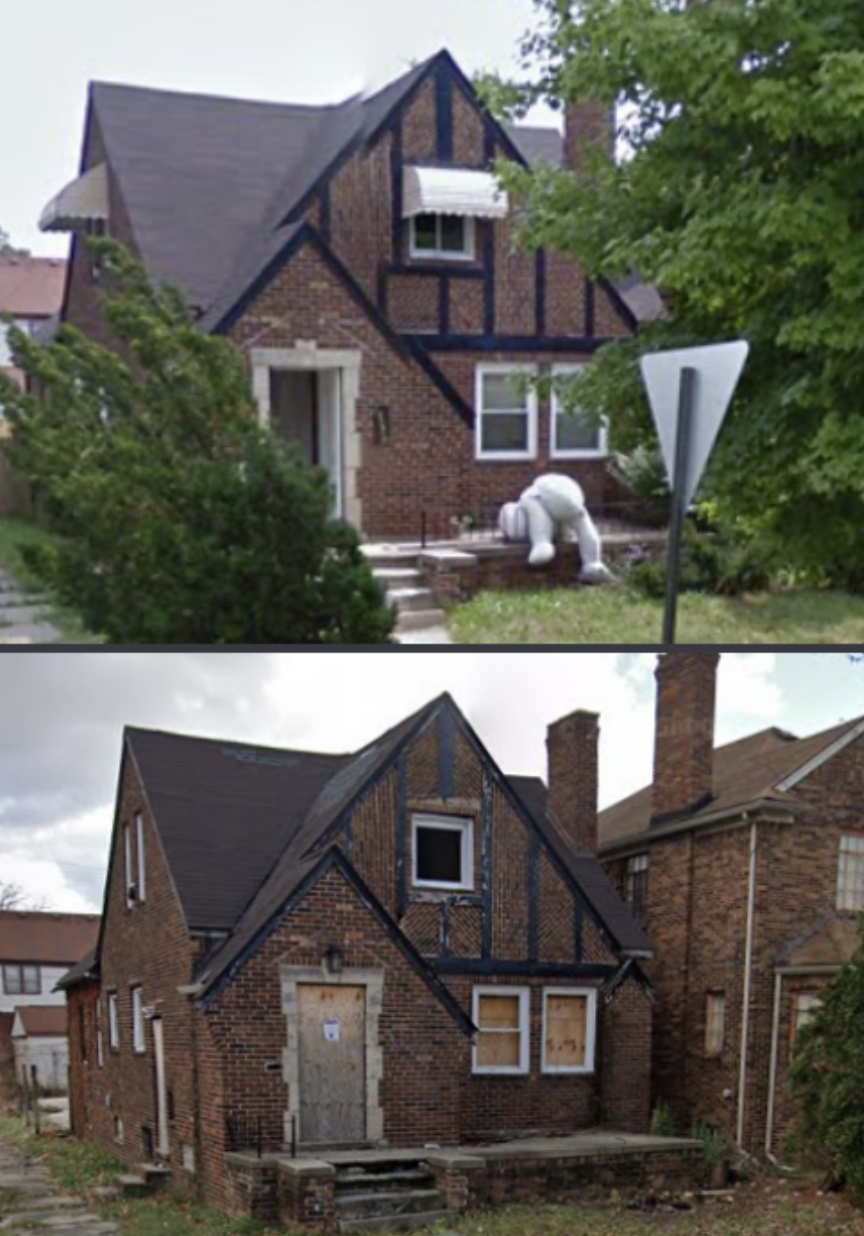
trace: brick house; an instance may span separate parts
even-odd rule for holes
[[[576,165],[585,142],[597,140],[597,108],[572,111],[565,139],[555,130],[501,126],[491,117],[448,52],[441,52],[374,95],[327,107],[276,105],[101,84],[91,86],[79,178],[54,199],[43,214],[43,228],[74,232],[63,318],[98,336],[101,330],[94,263],[81,240],[86,231],[107,231],[133,250],[154,277],[171,281],[185,293],[202,330],[228,336],[246,357],[262,421],[301,445],[305,458],[330,470],[338,512],[371,538],[418,535],[422,516],[431,532],[452,534],[452,520],[471,513],[491,514],[549,468],[578,478],[595,510],[621,496],[605,469],[606,431],[560,413],[558,398],[539,398],[519,380],[526,373],[576,374],[603,342],[629,336],[645,310],[645,288],[630,282],[621,290],[585,278],[570,261],[549,252],[526,253],[514,245],[514,218],[489,169],[495,160]]]
[[[864,829],[861,810],[864,787],[864,722],[860,718],[803,739],[773,727],[721,747],[714,747],[715,682],[718,653],[661,654],[657,670],[656,737],[653,784],[600,813],[599,856],[603,867],[644,926],[657,955],[649,970],[657,992],[653,1068],[654,1097],[668,1102],[683,1128],[696,1121],[726,1130],[730,1138],[756,1156],[781,1156],[794,1112],[785,1087],[796,1031],[807,1018],[822,987],[855,953],[857,914],[864,904]]]
[[[99,916],[8,910],[0,912],[0,1068],[12,1069],[13,1047],[12,1037],[16,1011],[23,1005],[30,1009],[60,1007],[65,1019],[65,996],[55,990],[55,983],[65,975],[69,967],[95,946],[99,926]],[[44,1028],[37,1016],[30,1024]],[[20,1028],[27,1037],[26,1019]]]
[[[226,1169],[226,1153],[257,1144],[269,1153],[289,1147],[454,1145],[537,1133],[563,1134],[598,1125],[639,1132],[647,1128],[651,997],[641,966],[650,953],[648,942],[592,856],[579,852],[578,835],[596,818],[596,716],[580,712],[549,727],[550,783],[502,774],[450,697],[443,695],[352,756],[318,755],[134,729],[125,730],[102,930],[97,952],[64,979],[70,1008],[72,1130],[131,1164],[156,1158],[170,1165],[175,1182],[229,1211],[245,1208]]]

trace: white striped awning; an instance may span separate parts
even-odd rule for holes
[[[39,221],[40,230],[57,232],[72,231],[88,223],[108,220],[109,208],[107,166],[103,163],[92,168],[67,186],[49,202],[43,211]]]
[[[486,172],[455,169],[408,167],[404,169],[403,190],[403,218],[424,214],[454,215],[463,217],[504,218],[508,211],[507,194],[501,190],[494,176]]]

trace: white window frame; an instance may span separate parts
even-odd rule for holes
[[[596,988],[550,987],[543,990],[541,1057],[541,1069],[543,1073],[554,1074],[594,1074],[595,1066],[597,1004],[597,992]],[[547,1003],[549,996],[563,996],[586,997],[585,1063],[580,1066],[554,1066],[547,1063],[546,1051],[547,1041]]]
[[[144,1054],[145,1050],[144,1022],[143,1013],[143,994],[141,985],[131,986],[132,1025],[133,1051],[137,1054]]]
[[[477,365],[475,376],[475,401],[476,415],[475,460],[485,462],[503,462],[536,458],[538,447],[538,402],[536,389],[530,386],[526,392],[527,402],[525,412],[528,421],[527,446],[526,451],[501,451],[483,450],[482,426],[484,415],[505,414],[501,409],[486,410],[483,405],[483,380],[486,375],[516,375],[535,379],[538,371],[536,365],[499,363]]]
[[[144,827],[143,816],[140,812],[135,815],[136,837],[137,881],[136,892],[138,902],[144,902],[146,893],[144,842]]]
[[[721,1055],[725,1048],[727,1000],[725,991],[715,990],[706,993],[705,1010],[705,1056],[714,1057]],[[720,1017],[712,1016],[713,1010],[720,1008]]]
[[[125,875],[125,885],[124,892],[127,909],[131,909],[135,903],[135,897],[129,895],[135,884],[133,873],[132,844],[132,836],[131,827],[128,822],[123,824],[124,871]]]
[[[95,1013],[96,1015],[96,1045],[97,1065],[100,1070],[104,1067],[103,1032],[102,1029],[102,1003],[101,998],[96,1001]]]
[[[118,997],[116,992],[108,992],[108,1026],[109,1048],[116,1051],[120,1046],[119,1030],[118,1005]]]
[[[553,380],[550,407],[551,424],[550,429],[550,459],[596,459],[608,457],[608,426],[604,421],[598,428],[598,446],[594,448],[567,449],[558,447],[557,442],[558,434],[559,416],[566,415],[561,408],[561,402],[555,384],[556,377],[566,377],[583,373],[587,363],[563,365],[553,365],[551,375]]]
[[[837,898],[837,910],[859,912],[864,904],[864,835],[857,833],[845,833],[840,836],[838,863]]]
[[[461,250],[445,250],[440,247],[440,222],[443,216],[433,211],[424,211],[423,215],[430,215],[436,219],[436,238],[439,243],[439,247],[433,249],[417,248],[416,243],[416,219],[420,216],[412,216],[409,221],[409,254],[411,259],[429,259],[442,261],[469,262],[475,260],[476,248],[476,232],[475,219],[471,216],[458,216],[463,220],[465,247]]]
[[[525,1075],[529,1073],[530,1061],[530,989],[526,987],[484,985],[474,987],[472,999],[472,1018],[478,1029],[478,1038],[483,1033],[495,1033],[495,1030],[481,1031],[479,1024],[479,1004],[482,996],[519,996],[519,1066],[480,1066],[477,1062],[478,1040],[472,1044],[472,1074]]]
[[[423,889],[469,891],[474,889],[473,818],[439,815],[424,813],[412,814],[412,886]],[[417,834],[419,828],[430,828],[461,833],[461,864],[462,878],[460,882],[441,881],[422,879],[417,874],[417,859],[418,855]]]

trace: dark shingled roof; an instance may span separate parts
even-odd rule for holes
[[[547,787],[540,778],[512,776],[508,780],[535,821],[543,836],[596,912],[617,945],[626,952],[653,952],[651,943],[609,881],[595,856],[577,850],[576,846],[547,812]]]
[[[229,741],[205,739],[127,727],[126,741],[140,776],[189,929],[230,930],[265,879],[278,856],[291,843],[324,785],[351,757],[267,748]]]
[[[77,963],[68,970],[54,985],[54,991],[64,991],[95,976],[97,951],[95,947]]]
[[[784,791],[777,788],[783,781],[848,733],[861,723],[861,717],[808,737],[799,738],[774,726],[714,750],[713,795],[709,801],[687,818],[695,824],[724,812],[742,811],[759,802],[775,802],[779,805],[794,806],[797,800],[794,790]],[[649,785],[599,814],[599,834],[601,849],[639,837],[650,829],[653,787]]]
[[[559,130],[552,128],[544,128],[511,124],[505,126],[507,134],[519,150],[529,165],[547,164],[553,167],[561,167],[563,162],[563,137]]]
[[[4,961],[58,966],[74,963],[96,944],[101,920],[98,915],[85,915],[10,910],[0,912],[0,963]]]

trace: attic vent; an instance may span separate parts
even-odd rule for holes
[[[220,747],[221,753],[242,763],[254,765],[280,767],[290,767],[296,765],[298,761],[293,757],[266,754],[252,750],[238,748]]]

